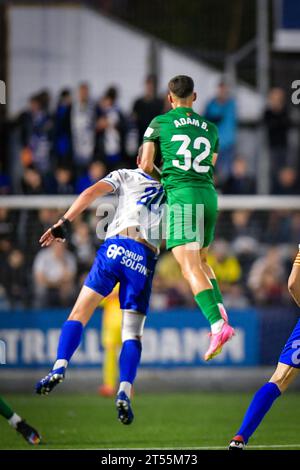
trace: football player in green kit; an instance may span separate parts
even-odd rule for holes
[[[25,440],[30,444],[35,445],[40,444],[41,438],[38,432],[16,413],[14,411],[4,399],[0,395],[0,415],[4,417],[8,422],[18,433],[22,435]]]
[[[214,167],[217,159],[218,147],[218,131],[216,126],[195,112],[192,108],[196,95],[192,78],[183,75],[179,75],[170,80],[168,85],[169,91],[168,97],[172,110],[163,115],[159,115],[152,120],[145,133],[141,166],[143,170],[149,174],[153,171],[156,152],[160,151],[162,158],[162,181],[167,197],[168,206],[167,217],[167,248],[171,249],[182,270],[182,274],[189,283],[195,298],[196,302],[211,326],[210,344],[204,358],[207,362],[222,351],[222,347],[234,334],[234,329],[229,325],[220,290],[213,271],[207,263],[207,254],[208,248],[213,239],[218,210],[217,205],[217,195],[213,180]]]

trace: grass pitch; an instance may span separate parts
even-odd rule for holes
[[[124,426],[117,421],[113,400],[101,398],[96,395],[65,395],[54,393],[46,397],[30,395],[8,395],[4,396],[19,414],[39,430],[43,438],[43,444],[36,449],[87,449],[140,448],[144,449],[159,448],[179,449],[188,448],[226,448],[229,439],[236,433],[252,394],[206,393],[136,394],[133,400],[135,420],[131,426]],[[300,449],[299,425],[300,419],[299,394],[290,393],[279,399],[251,441],[249,448],[282,449]],[[0,422],[0,449],[33,449],[1,417]]]

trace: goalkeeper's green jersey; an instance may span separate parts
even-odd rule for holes
[[[167,190],[170,189],[181,188],[185,186],[194,187],[205,187],[214,185],[213,180],[214,167],[212,163],[213,154],[218,152],[219,140],[217,127],[212,123],[193,111],[193,108],[182,107],[178,107],[164,114],[155,117],[151,122],[144,135],[144,142],[151,141],[155,142],[159,147],[162,157],[163,162],[162,173],[162,183]]]

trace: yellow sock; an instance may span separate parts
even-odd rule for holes
[[[103,371],[103,384],[108,386],[112,388],[115,388],[117,384],[118,368],[118,349],[114,347],[108,347],[110,348],[105,348],[104,352]]]

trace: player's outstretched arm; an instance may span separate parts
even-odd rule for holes
[[[300,307],[300,251],[299,251],[295,259],[292,270],[289,277],[288,284],[288,288],[291,295],[299,307]]]
[[[42,247],[46,247],[50,245],[54,240],[62,242],[66,239],[65,233],[67,232],[68,227],[72,221],[88,207],[92,204],[93,201],[99,197],[103,196],[110,193],[114,190],[112,186],[108,183],[104,181],[99,181],[93,185],[88,188],[79,195],[71,206],[61,219],[54,225],[47,230],[42,236],[39,241]]]
[[[142,154],[140,165],[141,169],[145,172],[151,175],[153,173],[154,167],[154,163],[156,150],[155,143],[150,141],[149,142],[145,142],[143,143]]]

